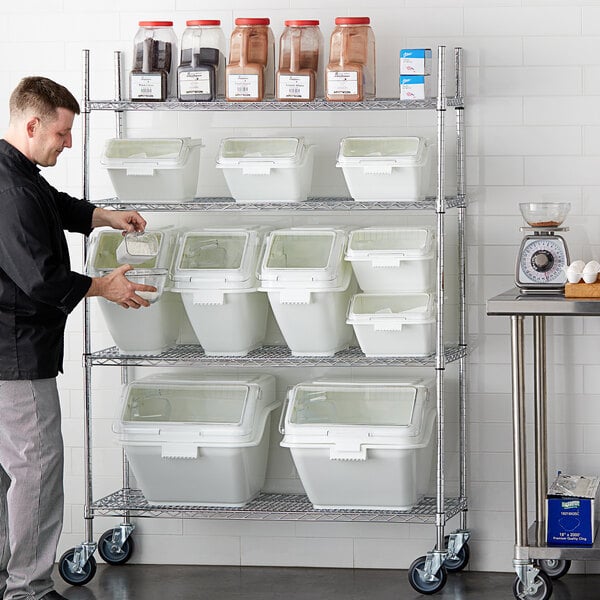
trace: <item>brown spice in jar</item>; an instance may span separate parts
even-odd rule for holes
[[[556,227],[560,226],[560,222],[554,221],[539,221],[541,222],[530,223],[531,227]]]

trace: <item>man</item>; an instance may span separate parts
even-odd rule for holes
[[[142,291],[157,291],[151,286],[134,284],[124,276],[130,265],[124,265],[105,277],[91,278],[71,271],[65,230],[87,234],[95,227],[108,226],[126,231],[144,231],[146,221],[136,211],[109,211],[57,191],[41,176],[39,168],[55,165],[61,152],[72,145],[71,130],[75,115],[81,113],[77,101],[66,88],[46,78],[29,77],[22,80],[11,95],[9,128],[0,144],[0,596],[5,600],[59,600],[65,598],[54,590],[51,575],[63,519],[63,447],[56,377],[62,370],[64,332],[67,316],[85,296],[101,296],[126,308],[146,307],[150,304],[136,293]]]

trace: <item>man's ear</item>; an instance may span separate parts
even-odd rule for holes
[[[37,117],[32,117],[27,121],[26,125],[26,129],[28,137],[31,138],[39,127],[40,125],[40,119]]]

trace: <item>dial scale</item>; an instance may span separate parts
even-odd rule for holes
[[[517,286],[525,290],[562,290],[567,280],[565,271],[569,261],[568,249],[564,240],[561,236],[553,234],[557,231],[564,231],[568,228],[524,228],[520,230],[534,230],[533,235],[526,235],[522,241],[517,260],[516,279]]]

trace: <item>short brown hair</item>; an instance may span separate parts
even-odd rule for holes
[[[10,96],[9,105],[11,118],[16,115],[24,112],[28,109],[33,109],[39,118],[54,118],[57,108],[65,108],[76,114],[80,114],[80,108],[76,99],[67,88],[47,78],[39,76],[30,76],[22,79]]]

